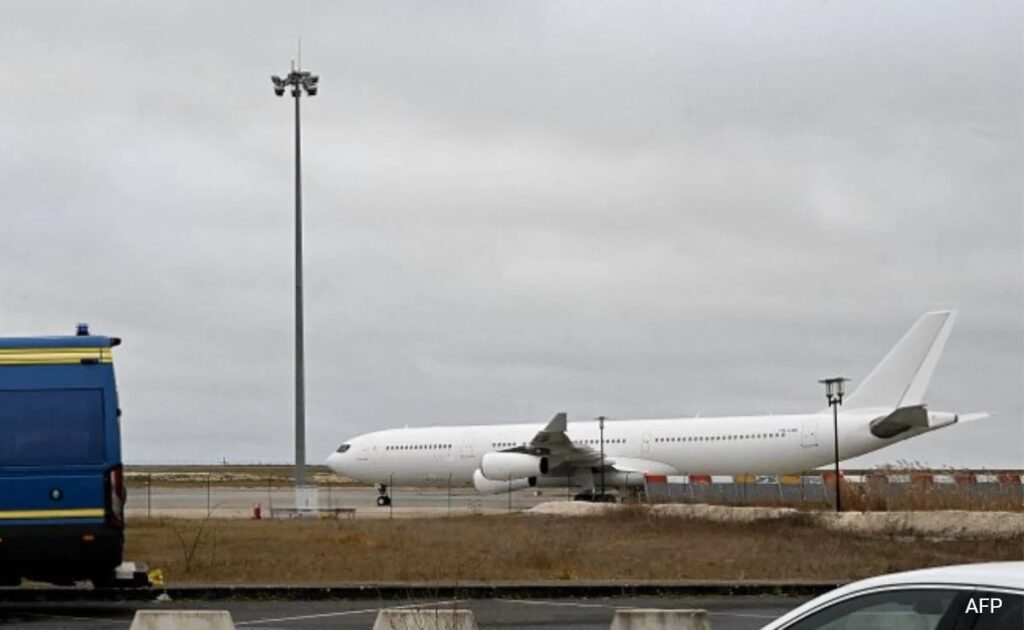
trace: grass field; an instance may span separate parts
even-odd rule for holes
[[[381,581],[416,581],[439,582],[516,580],[565,580],[784,579],[845,580],[918,567],[989,560],[1020,560],[1024,554],[1024,538],[970,541],[932,541],[889,536],[868,537],[823,531],[799,517],[781,521],[728,524],[652,516],[640,510],[628,510],[598,518],[568,518],[519,515],[384,521],[289,520],[279,521],[141,519],[130,522],[126,558],[147,562],[151,568],[161,568],[169,584],[204,583],[326,583]]]
[[[150,484],[154,487],[236,487],[282,488],[294,486],[294,468],[289,465],[165,465],[150,465],[144,466],[130,465],[125,468],[125,478],[129,488],[143,488]],[[338,486],[355,485],[355,482],[332,473],[326,466],[307,466],[307,480],[310,485],[319,486]]]

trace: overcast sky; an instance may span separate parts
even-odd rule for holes
[[[903,461],[942,466],[1024,467],[1024,264],[1022,4],[1016,1],[850,2],[88,2],[8,2],[0,26],[0,60],[6,93],[0,101],[0,335],[71,333],[78,320],[125,340],[115,354],[124,416],[125,458],[134,462],[289,461],[293,450],[292,100],[274,98],[269,75],[287,73],[301,34],[303,66],[322,76],[320,95],[303,101],[306,241],[309,460],[318,462],[351,435],[391,426],[545,420],[562,409],[573,419],[800,412],[825,406],[817,379],[837,373],[861,380],[924,310],[956,307],[961,313],[929,392],[932,409],[1000,412],[990,421],[942,430],[855,461],[866,465]]]

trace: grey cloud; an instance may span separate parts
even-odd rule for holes
[[[126,451],[133,460],[287,460],[291,451],[291,100],[272,97],[268,76],[286,71],[297,33],[303,35],[303,63],[323,76],[321,95],[304,103],[310,456],[317,459],[352,434],[394,425],[540,420],[563,408],[575,418],[797,411],[821,407],[816,378],[838,371],[860,379],[922,311],[959,306],[962,316],[932,386],[934,407],[963,411],[997,409],[995,421],[942,432],[872,455],[866,464],[903,459],[954,465],[1024,466],[1022,339],[1022,14],[1014,3],[904,5],[833,2],[815,4],[543,3],[242,4],[54,3],[12,5],[0,30],[0,58],[11,96],[0,102],[0,183],[3,187],[4,228],[0,233],[0,333],[63,332],[79,319],[126,339],[117,356],[126,413]]]

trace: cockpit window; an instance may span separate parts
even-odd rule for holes
[[[351,445],[349,444],[342,444],[337,450],[338,453],[344,453],[349,450]]]

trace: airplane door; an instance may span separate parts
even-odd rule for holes
[[[364,461],[369,459],[370,445],[363,441],[361,442],[357,448],[356,455],[357,460],[361,460]]]
[[[475,457],[474,442],[474,436],[471,434],[465,434],[460,445],[460,457],[463,459],[470,459]]]
[[[651,445],[651,435],[650,431],[647,431],[642,434],[641,438],[642,450],[643,453],[649,453]]]
[[[817,434],[818,417],[814,416],[810,417],[804,418],[802,422],[801,433],[801,446],[806,448],[815,447],[818,445]]]

